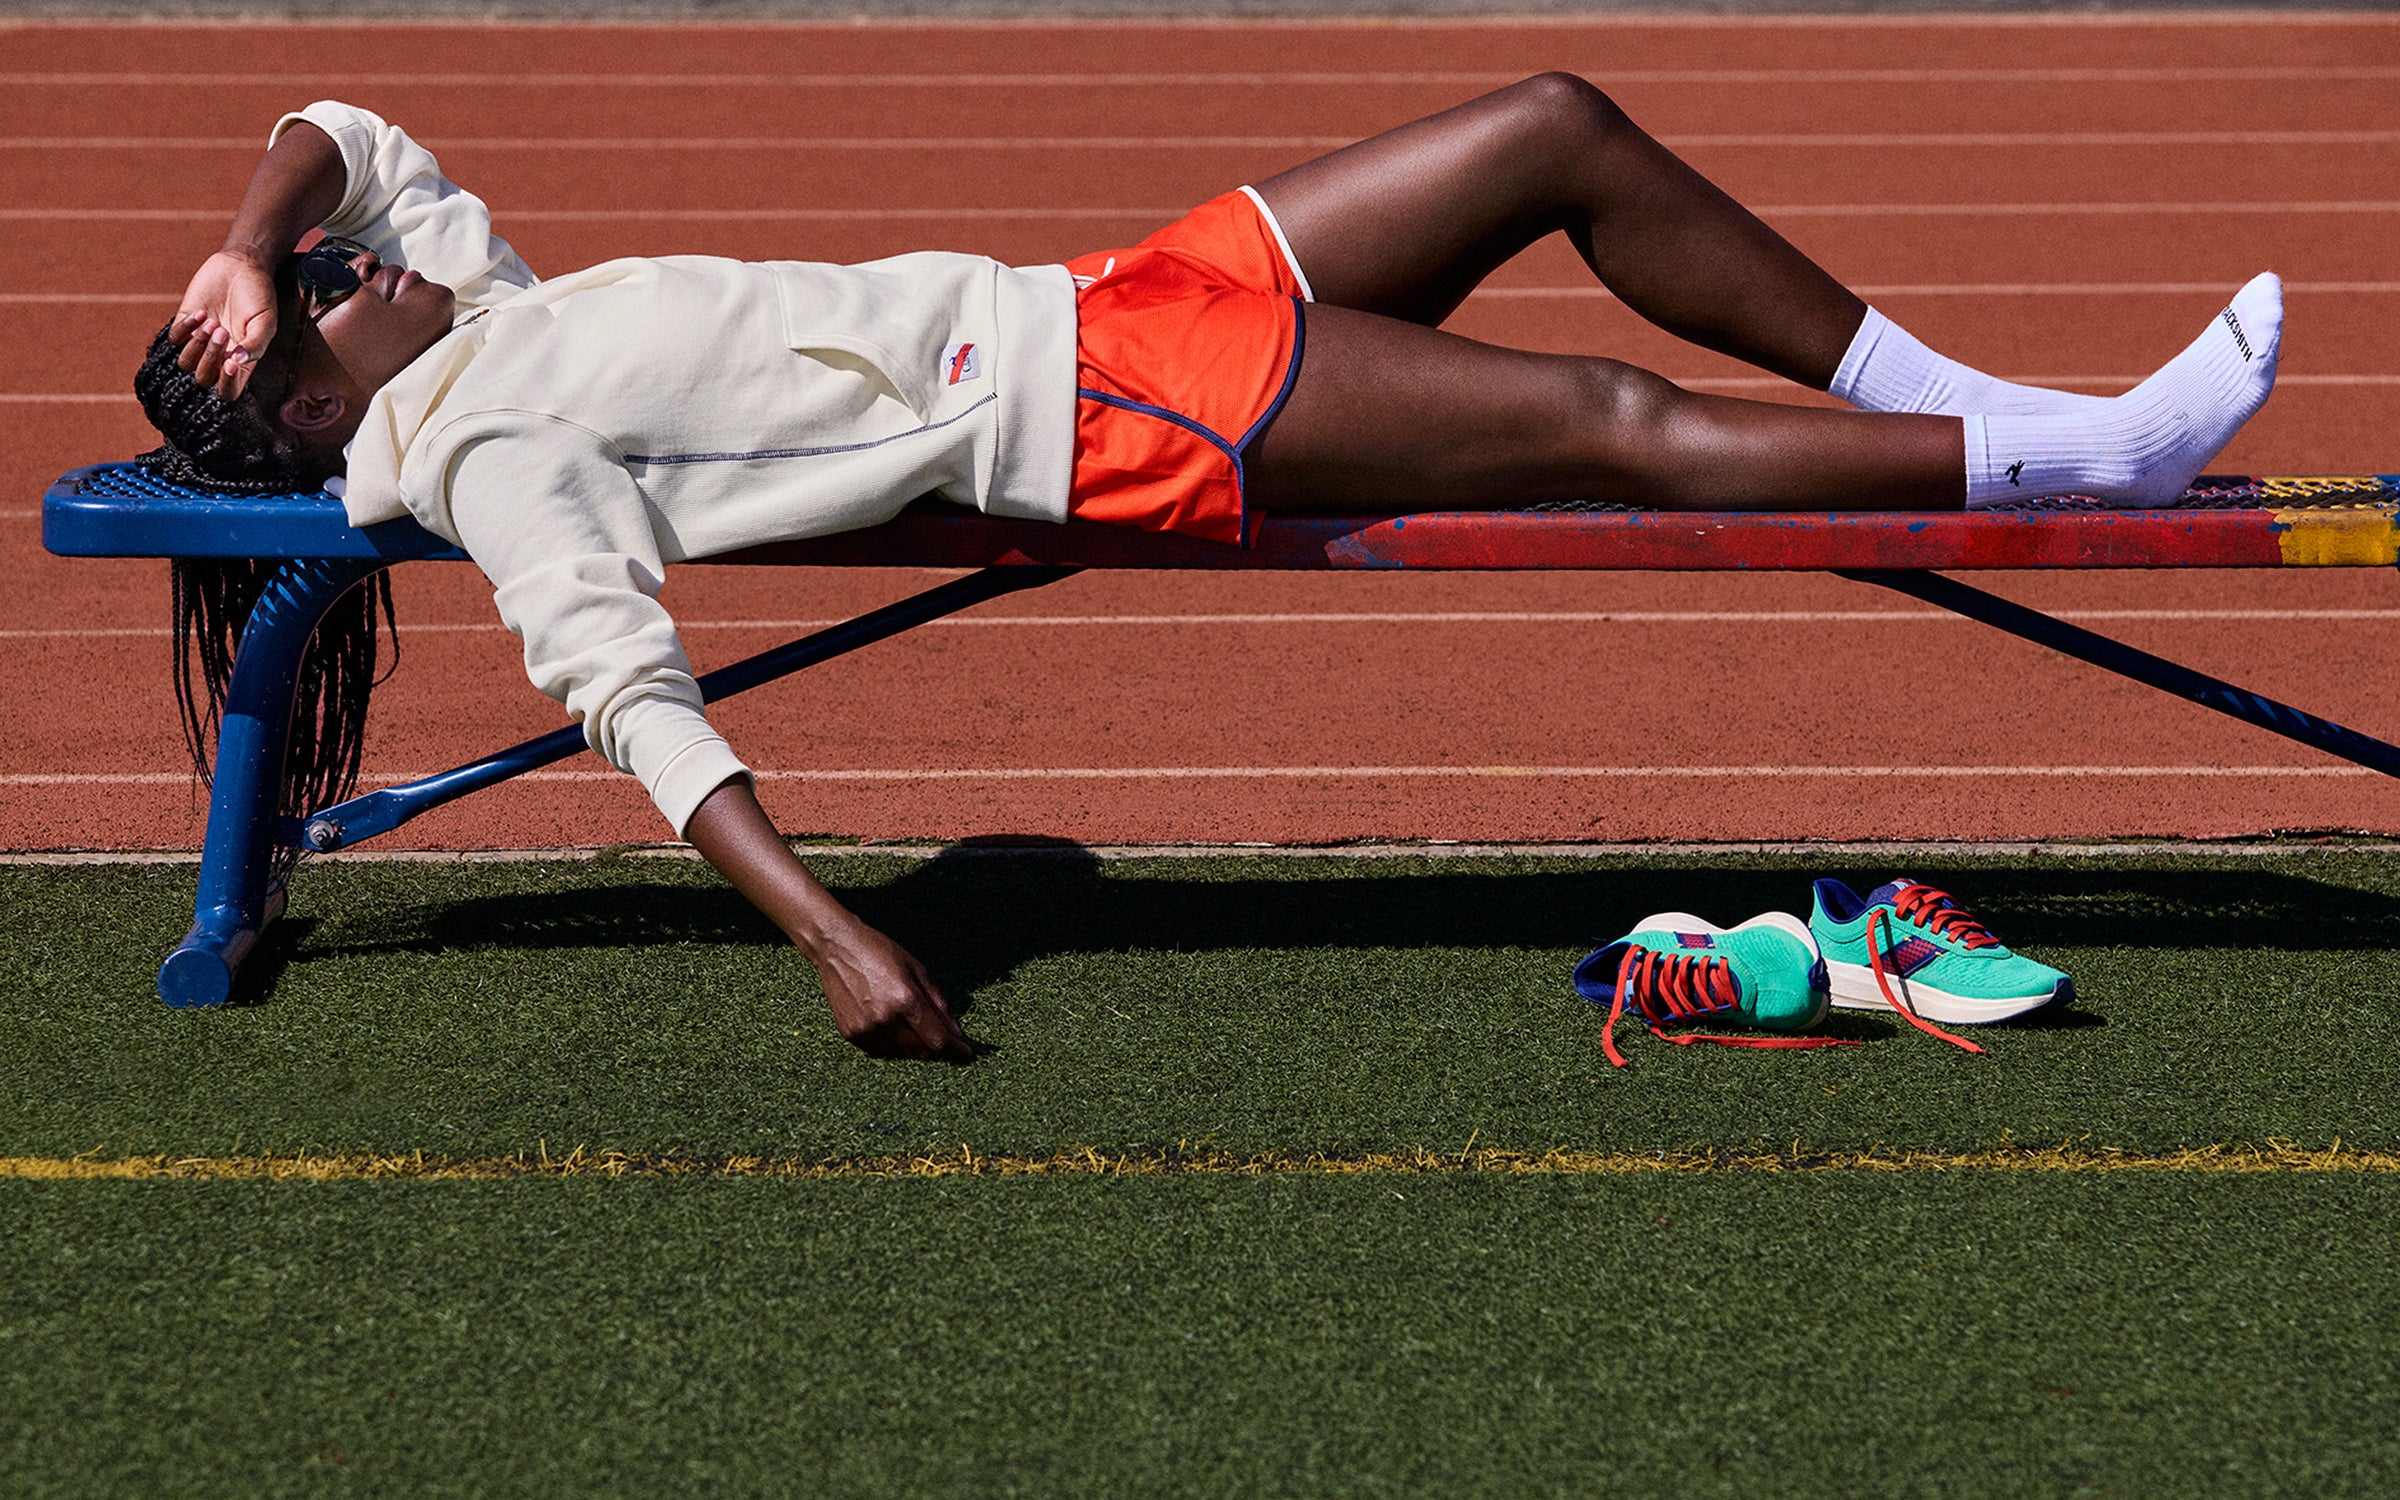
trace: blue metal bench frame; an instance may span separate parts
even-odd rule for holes
[[[1938,568],[2389,566],[2400,560],[2400,475],[2320,479],[2205,478],[2172,510],[2112,513],[2071,501],[1976,514],[1519,512],[1270,520],[1250,550],[1090,524],[1003,521],[939,505],[921,506],[882,528],[708,559],[730,564],[968,566],[978,571],[697,679],[712,703],[1005,594],[1046,585],[1089,567],[1207,569],[1817,569],[1893,589],[2390,775],[2400,776],[2399,748],[1942,576]],[[282,768],[300,662],[316,625],[340,595],[376,572],[405,561],[465,559],[456,548],[407,521],[353,529],[331,495],[226,498],[173,486],[128,463],[74,469],[44,495],[43,544],[59,556],[282,558],[247,623],[222,715],[193,927],[160,968],[158,993],[172,1007],[222,1004],[263,932],[280,914],[286,894],[272,872],[278,846],[323,852],[359,845],[434,807],[586,749],[574,725],[407,785],[375,790],[295,820],[280,814]]]

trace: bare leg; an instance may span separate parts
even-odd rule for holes
[[[1534,354],[1487,345],[1412,323],[1334,305],[1310,309],[1301,371],[1285,407],[1245,457],[1245,481],[1252,501],[1272,510],[1354,512],[1514,508],[1546,500],[1609,500],[1673,509],[1956,509],[1964,503],[1963,424],[1955,417],[1866,413],[1779,405],[1688,393],[1648,372],[1608,359]]]
[[[1320,302],[1436,326],[1496,267],[1548,233],[1565,231],[1601,281],[1641,315],[1678,336],[1818,389],[1827,388],[1865,314],[1865,303],[1629,120],[1598,88],[1568,74],[1546,74],[1311,161],[1260,184]]]

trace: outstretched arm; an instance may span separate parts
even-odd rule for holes
[[[276,333],[275,270],[307,231],[331,216],[342,200],[347,181],[343,158],[329,135],[301,121],[283,133],[266,152],[253,175],[222,249],[209,257],[189,284],[170,327],[170,337],[184,346],[179,364],[203,386],[213,385],[223,400],[238,396]]]
[[[816,967],[841,1034],[864,1051],[877,1055],[964,1061],[973,1056],[938,987],[918,960],[842,906],[800,863],[760,807],[747,781],[737,777],[718,786],[691,816],[684,830],[687,840],[800,948]]]
[[[501,618],[522,638],[527,677],[582,722],[587,743],[611,765],[640,777],[664,817],[812,960],[841,1034],[865,1050],[881,1055],[962,1060],[972,1055],[938,988],[917,960],[841,906],[798,862],[759,806],[741,762],[705,717],[703,698],[670,616],[657,599],[666,571],[645,497],[613,447],[588,430],[553,418],[503,411],[452,421],[426,460],[428,472],[446,473],[451,532],[493,582]]]

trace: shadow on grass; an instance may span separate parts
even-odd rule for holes
[[[1811,878],[1830,874],[1863,891],[1894,873],[1874,866],[1793,861],[1712,868],[1591,862],[1539,867],[1431,868],[1412,860],[1287,862],[1283,879],[1226,873],[1230,861],[1195,861],[1164,877],[1153,864],[1130,878],[1075,846],[959,849],[918,865],[885,884],[839,890],[845,903],[923,958],[958,995],[1003,977],[1027,962],[1060,955],[1132,951],[1207,952],[1244,949],[1580,949],[1612,940],[1648,914],[1679,909],[1727,924],[1768,909],[1807,913]],[[1950,892],[2019,949],[2089,948],[2360,951],[2400,949],[2400,900],[2244,862],[2234,869],[1916,866],[1911,875]],[[776,946],[781,936],[731,888],[632,879],[603,886],[490,895],[396,909],[374,922],[386,935],[366,936],[348,922],[344,940],[308,944],[318,955],[487,949],[604,948],[681,943]]]
[[[227,1006],[237,1008],[265,1005],[270,1001],[277,982],[293,960],[302,955],[310,937],[321,924],[317,917],[285,915],[269,925],[237,974]]]

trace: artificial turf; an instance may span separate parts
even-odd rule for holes
[[[1647,1150],[1716,1145],[1962,1149],[2070,1142],[2135,1150],[2278,1140],[2393,1149],[2400,1133],[2400,857],[2363,854],[1917,861],[1909,873],[1956,893],[2010,942],[2075,974],[2080,1005],[2042,1023],[1983,1032],[1990,1056],[1965,1056],[1883,1017],[1837,1011],[1833,1028],[1868,1045],[1782,1055],[1666,1047],[1625,1028],[1630,1068],[1607,1066],[1597,1014],[1566,983],[1574,959],[1653,911],[1683,909],[1727,923],[1775,906],[1805,912],[1811,874],[1843,874],[1863,888],[1890,870],[1788,857],[1467,860],[1230,858],[1115,861],[975,852],[940,859],[844,858],[823,864],[828,881],[941,975],[986,1054],[972,1066],[924,1068],[867,1060],[834,1037],[807,964],[704,866],[651,859],[476,865],[348,864],[307,870],[245,1003],[214,1012],[168,1012],[152,997],[151,970],[188,921],[188,867],[15,867],[0,872],[19,935],[0,961],[0,1155],[422,1150],[456,1157],[568,1149],[821,1156],[957,1148],[1019,1153],[1192,1144],[1232,1152],[1574,1147]]]
[[[2286,1175],[2233,1178],[1835,1175],[1811,1177],[1361,1178],[247,1184],[14,1183],[0,1198],[12,1266],[0,1294],[0,1466],[12,1494],[231,1494],[1442,1495],[2372,1495],[2400,1487],[2400,1337],[2381,1313],[2400,1278],[2400,1178]]]
[[[1445,1175],[259,1182],[0,1181],[0,1476],[11,1493],[1128,1493],[2388,1493],[2400,1484],[2400,1174],[1905,1171],[1612,1177]],[[2227,1143],[2400,1146],[2400,858],[2374,853],[1910,859],[1906,872],[1954,891],[2015,945],[2073,971],[2082,1002],[2063,1018],[1980,1032],[1992,1055],[1971,1058],[1874,1016],[1839,1018],[1867,1046],[1793,1055],[1666,1047],[1629,1033],[1630,1069],[1605,1065],[1596,1013],[1566,988],[1573,959],[1657,909],[1730,919],[1805,904],[1809,876],[1895,873],[1850,856],[1132,860],[966,851],[933,860],[843,857],[820,873],[945,977],[985,1055],[958,1069],[868,1061],[832,1037],[806,966],[702,866],[646,859],[487,865],[348,864],[309,869],[243,1003],[209,1014],[159,1008],[149,975],[188,919],[188,866],[0,868],[19,939],[0,964],[0,1157],[362,1152],[462,1158],[572,1149],[829,1158],[956,1150],[1289,1152],[1736,1148],[1972,1151],[2015,1143],[2151,1152]]]

